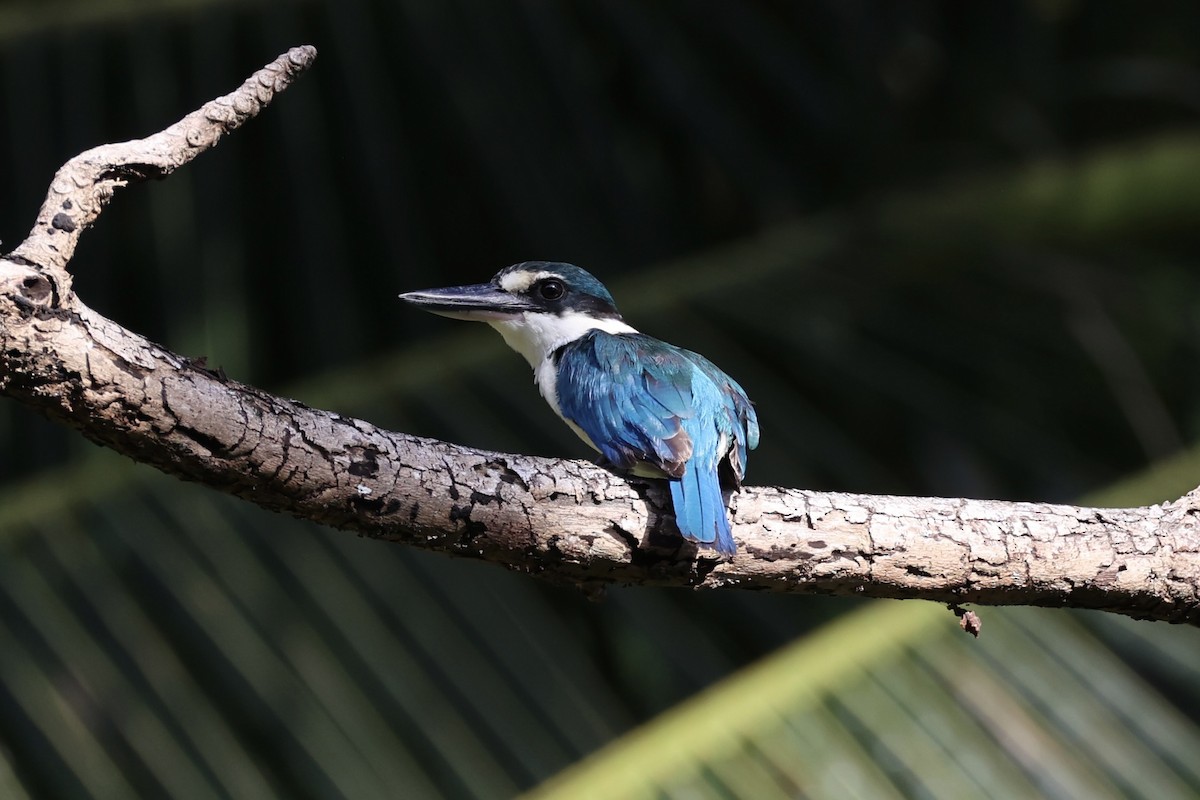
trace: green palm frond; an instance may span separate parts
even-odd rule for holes
[[[529,800],[688,797],[905,797],[992,798],[1035,797],[1190,798],[1200,791],[1200,767],[1192,756],[1200,746],[1200,726],[1132,666],[1152,666],[1169,685],[1194,686],[1200,677],[1200,631],[1122,619],[1099,613],[1007,608],[982,609],[985,631],[977,641],[963,636],[938,604],[884,601],[843,616],[641,726],[528,793]],[[1195,470],[1200,447],[1180,458],[1087,499],[1101,506],[1151,502]]]
[[[985,633],[977,642],[961,635],[940,605],[892,602],[875,604],[843,617],[642,726],[529,793],[526,798],[751,797],[1113,797],[1189,798],[1200,790],[1200,771],[1191,755],[1200,745],[1200,729],[1133,671],[1071,613],[1029,609],[984,609]],[[1200,632],[1138,628],[1155,641],[1173,641],[1193,655],[1200,646]]]

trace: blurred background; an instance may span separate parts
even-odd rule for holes
[[[246,382],[399,430],[501,451],[591,457],[536,395],[527,366],[490,331],[401,308],[397,292],[484,279],[519,259],[571,260],[602,277],[635,327],[706,354],[737,378],[757,402],[764,441],[749,463],[749,482],[829,490],[1124,504],[1170,500],[1200,482],[1200,4],[1060,0],[954,3],[405,0],[8,0],[0,5],[0,236],[10,248],[25,236],[56,167],[81,149],[158,131],[297,43],[319,47],[316,67],[251,123],[167,181],[125,189],[83,240],[73,265],[82,299],[116,321]],[[527,791],[544,798],[1197,797],[1200,784],[1200,631],[1095,614],[983,607],[983,637],[969,640],[946,609],[927,603],[616,588],[597,601],[492,567],[373,542],[278,516],[130,463],[10,402],[0,402],[0,796],[7,798],[508,798]]]

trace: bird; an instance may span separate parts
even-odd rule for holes
[[[741,386],[704,356],[639,332],[623,319],[609,290],[589,272],[573,264],[527,260],[502,269],[488,283],[406,292],[399,299],[424,310],[450,318],[485,322],[500,333],[506,343],[529,362],[540,394],[570,429],[601,456],[600,463],[640,477],[668,480],[677,529],[684,538],[728,556],[737,553],[721,483],[738,490],[745,474],[748,451],[758,445],[759,429],[756,411]]]

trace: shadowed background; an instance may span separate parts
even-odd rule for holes
[[[256,120],[168,181],[124,190],[83,240],[72,266],[84,301],[122,324],[247,382],[399,430],[500,451],[591,457],[537,396],[526,365],[489,330],[419,314],[394,299],[403,290],[483,280],[514,260],[570,260],[602,277],[635,327],[709,356],[742,383],[758,405],[764,444],[750,457],[749,482],[818,489],[1125,504],[1169,500],[1200,482],[1200,256],[1199,6],[1058,0],[1006,4],[791,2],[286,2],[13,0],[0,7],[0,238],[11,247],[25,235],[56,167],[83,148],[156,132],[296,43],[317,45],[317,65]],[[936,605],[622,588],[595,602],[486,565],[438,557],[302,524],[133,465],[9,402],[0,406],[0,787],[3,797],[511,797],[572,766],[542,796],[661,797],[1191,797],[1200,791],[1200,635],[1194,630],[1065,612],[982,609],[984,637],[971,642]]]

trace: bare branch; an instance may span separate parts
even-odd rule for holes
[[[276,510],[363,534],[498,562],[548,579],[590,587],[615,582],[937,600],[959,610],[963,603],[1048,605],[1102,609],[1144,618],[1200,623],[1200,493],[1164,506],[1109,510],[1031,503],[857,495],[752,487],[731,499],[739,555],[723,560],[683,542],[675,532],[664,487],[655,482],[624,478],[585,462],[488,453],[394,432],[247,387],[164,349],[93,312],[71,292],[65,270],[80,232],[96,218],[116,187],[130,179],[168,174],[251,116],[313,60],[312,48],[294,48],[239,88],[148,139],[96,148],[68,162],[59,172],[30,238],[0,264],[0,392],[80,430],[87,437],[137,460]]]
[[[219,142],[220,138],[256,115],[315,61],[316,48],[304,45],[290,50],[250,76],[237,90],[209,102],[162,131],[142,139],[98,146],[73,157],[57,171],[29,236],[7,258],[37,266],[61,279],[67,279],[66,269],[82,232],[94,222],[117,189],[130,183],[167,176]],[[65,283],[58,288],[63,295],[70,287]]]

